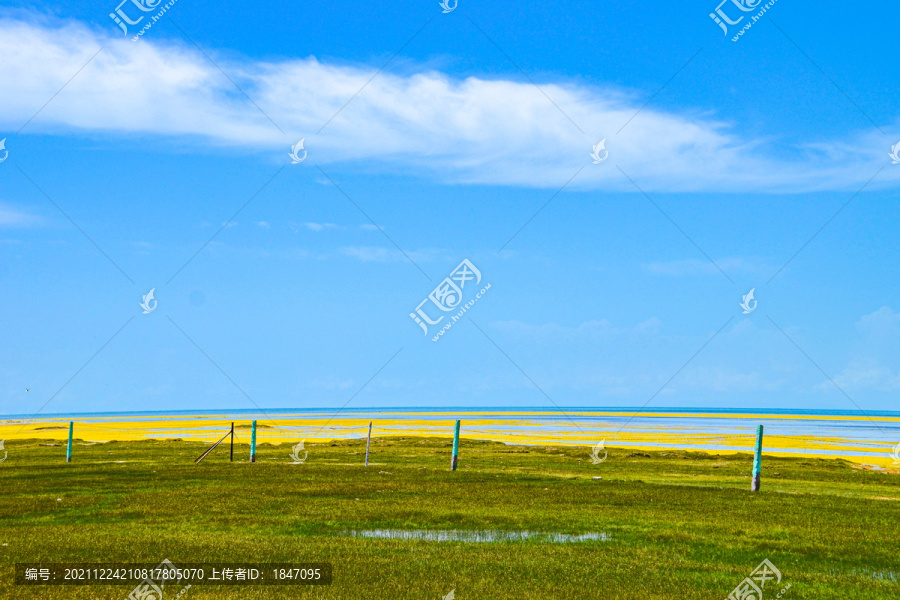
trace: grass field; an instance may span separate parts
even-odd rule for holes
[[[364,439],[307,445],[308,460],[292,466],[289,446],[259,445],[256,464],[247,463],[248,446],[235,446],[235,462],[230,464],[225,443],[198,465],[192,462],[206,446],[198,442],[158,441],[75,444],[73,464],[64,464],[65,444],[47,447],[48,440],[8,440],[9,458],[0,467],[0,598],[125,598],[134,586],[16,586],[11,577],[16,562],[174,562],[332,562],[335,583],[326,587],[193,585],[181,598],[244,598],[439,599],[455,588],[455,599],[723,599],[766,557],[784,574],[779,586],[767,585],[764,598],[774,598],[789,583],[784,599],[897,599],[900,589],[900,474],[865,470],[840,460],[765,457],[761,493],[749,493],[750,454],[717,455],[610,448],[607,461],[593,466],[586,448],[510,446],[462,439],[458,472],[449,473],[449,438],[374,438],[370,467],[363,467]],[[348,533],[383,529],[429,531],[439,530],[603,534],[606,539],[560,543],[543,538],[496,542],[473,542],[359,538]]]

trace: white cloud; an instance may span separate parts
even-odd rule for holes
[[[314,389],[337,390],[344,390],[351,389],[354,385],[353,380],[349,380],[341,379],[335,376],[331,376],[325,379],[317,378],[309,382],[309,387]]]
[[[340,248],[339,252],[343,255],[355,258],[365,262],[377,262],[400,261],[412,260],[417,263],[427,262],[446,257],[447,251],[440,249],[433,249],[429,248],[412,251],[402,252],[393,248],[373,246],[349,246]]]
[[[867,130],[840,140],[819,140],[796,147],[792,161],[773,157],[764,140],[744,139],[726,120],[646,106],[619,136],[614,134],[644,103],[615,89],[541,80],[541,89],[587,133],[583,134],[530,83],[472,77],[457,79],[432,70],[406,75],[381,72],[318,135],[314,135],[366,83],[377,69],[320,63],[314,58],[273,61],[239,60],[205,49],[221,67],[285,133],[274,126],[193,45],[147,39],[136,43],[71,22],[53,25],[2,18],[0,28],[0,88],[11,92],[0,95],[0,126],[16,131],[100,48],[104,49],[39,114],[23,133],[107,133],[124,136],[143,134],[179,137],[249,151],[268,152],[284,161],[289,147],[303,136],[311,159],[318,165],[347,162],[367,168],[428,176],[450,183],[480,183],[557,188],[584,167],[569,187],[635,190],[615,166],[620,165],[645,191],[792,191],[857,188],[888,160],[883,135]],[[611,160],[594,166],[588,157],[591,144],[606,136]],[[885,169],[871,186],[900,183],[900,169]]]
[[[773,267],[764,265],[762,261],[758,259],[753,260],[735,257],[716,258],[714,264],[708,260],[694,259],[660,261],[647,264],[642,266],[646,271],[655,274],[674,276],[701,275],[719,275],[720,272],[716,265],[727,273],[767,273],[772,271]]]
[[[393,251],[383,247],[354,247],[345,247],[340,249],[341,253],[347,256],[353,257],[365,262],[384,262],[389,260],[402,258],[401,252]]]
[[[386,248],[380,247],[344,247],[339,250],[342,254],[356,258],[365,262],[370,262],[374,261],[383,262],[391,258],[394,253]]]
[[[853,363],[833,378],[835,383],[842,389],[848,392],[867,391],[890,392],[900,391],[900,371],[895,371],[881,364],[863,363]],[[822,382],[817,389],[828,389],[832,384],[828,382]]]
[[[709,390],[717,392],[742,392],[762,390],[778,390],[783,383],[780,379],[760,375],[757,371],[745,372],[738,368],[717,366],[709,367],[688,368],[682,373],[677,385],[683,388]]]
[[[834,382],[848,393],[864,391],[892,392],[900,391],[900,314],[886,305],[877,310],[860,318],[855,325],[857,336],[852,342],[852,354],[847,366],[833,377]],[[832,383],[824,382],[818,387],[827,388]]]
[[[574,326],[567,326],[554,323],[548,323],[537,325],[516,320],[498,321],[490,324],[491,328],[513,338],[544,343],[551,341],[560,342],[587,341],[618,336],[633,335],[658,335],[662,323],[658,318],[652,317],[632,327],[616,327],[606,319],[587,321]]]
[[[340,226],[330,223],[324,223],[306,222],[302,224],[309,230],[313,231],[318,232],[322,231],[326,229],[334,229]]]
[[[900,315],[887,306],[884,306],[870,314],[862,316],[856,324],[856,328],[861,332],[865,334],[882,336],[887,335],[895,336],[900,334]]]
[[[41,220],[37,217],[26,213],[0,204],[0,227],[24,227],[36,224]]]

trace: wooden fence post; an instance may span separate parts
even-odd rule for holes
[[[202,454],[193,462],[197,463],[201,462],[206,456],[207,456],[227,438],[233,432],[226,432],[221,438]]]
[[[251,439],[250,458],[250,462],[254,464],[256,457],[256,435],[257,421],[253,419],[252,424]]]
[[[457,420],[455,424],[455,428],[453,446],[451,464],[451,471],[455,471],[457,468],[459,442],[460,424],[460,420]]]
[[[759,491],[760,487],[761,461],[761,457],[763,433],[763,425],[759,424],[757,428],[757,434],[754,459],[753,464],[753,469],[751,485],[751,491]]]
[[[70,421],[68,440],[66,455],[66,462],[71,464],[72,456],[73,432],[73,426],[74,422]]]
[[[371,436],[372,428],[372,422],[370,421],[367,440],[365,460],[365,466],[368,467]]]
[[[232,421],[231,425],[231,429],[230,434],[231,434],[230,447],[230,461],[233,462],[234,439],[234,424]]]

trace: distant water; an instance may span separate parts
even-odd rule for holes
[[[584,407],[568,408],[524,406],[520,407],[383,407],[346,410],[331,408],[287,408],[239,409],[93,412],[69,413],[14,414],[0,416],[4,419],[43,418],[61,419],[82,418],[140,418],[155,419],[168,416],[258,416],[311,415],[320,416],[369,415],[409,413],[412,419],[416,415],[477,413],[486,417],[505,418],[511,413],[556,413],[557,418],[565,419],[567,415],[573,416],[600,412],[604,413],[617,412],[638,414],[643,413],[674,413],[686,416],[701,414],[713,414],[725,416],[746,414],[759,415],[875,417],[900,418],[900,411],[873,411],[806,409],[711,408],[679,407],[637,408],[633,407]]]

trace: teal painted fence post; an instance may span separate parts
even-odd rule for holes
[[[759,491],[760,487],[761,461],[761,457],[763,433],[763,425],[758,425],[754,459],[753,464],[753,469],[751,487],[751,491]]]
[[[370,442],[371,440],[372,424],[371,420],[368,429],[368,434],[366,447],[365,462],[365,466],[367,467],[369,462]]]
[[[455,428],[453,444],[451,464],[451,471],[455,471],[457,468],[459,442],[460,424],[460,420],[457,420],[455,424]]]
[[[67,448],[66,455],[66,462],[71,464],[72,454],[73,432],[73,426],[74,422],[70,422]]]
[[[257,421],[253,419],[252,424],[251,439],[250,458],[250,462],[253,463],[255,462],[256,454],[256,437]]]

